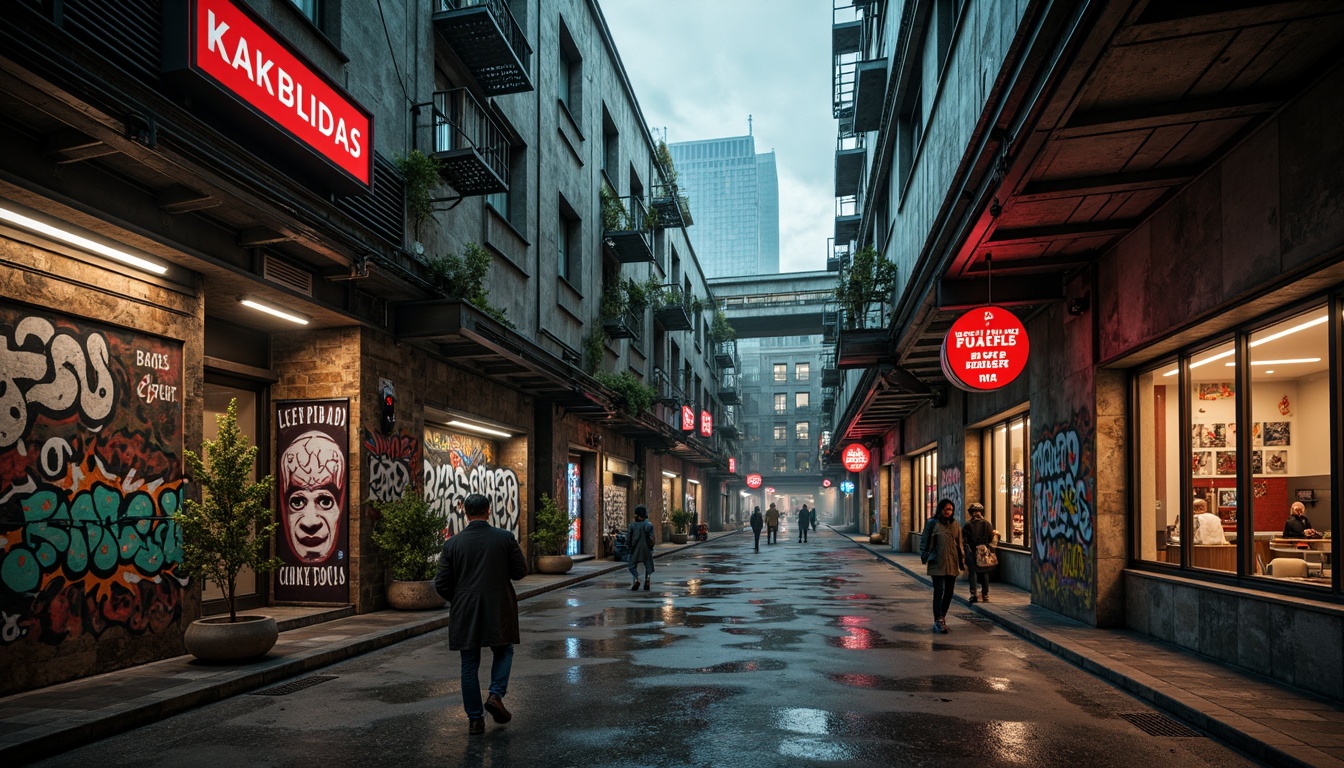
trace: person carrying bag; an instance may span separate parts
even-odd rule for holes
[[[967,512],[970,518],[963,529],[965,543],[967,572],[971,603],[989,601],[989,573],[998,563],[996,551],[998,535],[989,522],[984,519],[984,508],[982,504],[974,502],[967,506]],[[980,593],[977,599],[976,588],[978,580],[980,587]]]

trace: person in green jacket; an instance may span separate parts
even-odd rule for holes
[[[955,519],[955,505],[949,498],[938,500],[936,514],[926,522],[920,541],[920,556],[933,582],[934,592],[933,599],[934,631],[944,634],[948,633],[946,617],[955,589],[955,583],[964,560],[961,528]]]

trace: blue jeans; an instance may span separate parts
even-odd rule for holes
[[[483,701],[480,690],[478,674],[481,658],[481,649],[461,649],[461,685],[464,708],[469,719],[480,719],[484,717]],[[491,668],[491,677],[489,692],[504,698],[507,691],[514,649],[513,644],[491,646],[493,658]]]
[[[652,556],[645,559],[636,560],[632,557],[628,566],[628,570],[635,581],[639,581],[638,568],[639,565],[644,565],[645,577],[646,581],[654,571],[654,564]]]

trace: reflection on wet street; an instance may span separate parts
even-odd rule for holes
[[[752,553],[750,536],[732,536],[658,560],[651,591],[631,592],[624,569],[521,603],[522,644],[517,648],[507,703],[515,718],[506,725],[487,724],[486,736],[468,738],[457,679],[458,653],[446,650],[446,632],[437,632],[323,670],[338,678],[287,697],[242,696],[66,755],[69,760],[109,765],[165,766],[237,764],[305,765],[628,766],[1046,766],[1233,766],[1250,764],[1211,739],[1152,737],[1118,716],[1151,709],[1093,677],[954,605],[947,635],[931,633],[930,590],[831,531],[821,531],[807,545],[787,541]]]

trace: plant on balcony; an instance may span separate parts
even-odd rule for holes
[[[650,278],[642,283],[628,277],[623,284],[626,296],[626,305],[628,309],[637,319],[641,319],[651,303],[655,293],[659,290],[659,286],[655,278]]]
[[[696,315],[698,315],[704,311],[706,306],[702,298],[698,296],[692,296],[690,307],[691,311]]]
[[[493,306],[488,299],[489,290],[484,286],[492,261],[489,251],[473,242],[469,242],[461,257],[451,254],[435,257],[429,260],[426,265],[432,282],[448,296],[462,298],[507,327],[516,328],[515,324],[508,319],[505,311]]]
[[[622,231],[628,215],[624,205],[618,196],[607,184],[603,183],[600,188],[599,194],[600,198],[600,213],[603,230],[605,232]]]
[[[897,275],[896,265],[882,256],[871,246],[865,246],[855,253],[848,269],[842,273],[839,284],[835,290],[835,297],[845,311],[845,325],[847,329],[864,329],[869,308],[886,300],[895,286]]]
[[[605,359],[607,336],[603,326],[596,324],[588,330],[583,339],[584,357],[584,371],[591,375],[596,374]]]
[[[722,342],[729,341],[735,338],[735,330],[722,309],[716,307],[714,312],[710,330],[711,339],[715,342]]]
[[[645,384],[628,370],[618,374],[600,371],[594,375],[600,383],[616,392],[623,411],[632,418],[636,418],[650,409],[654,403],[657,393],[655,389]]]
[[[405,155],[397,157],[394,162],[404,178],[407,208],[418,239],[419,225],[433,213],[432,191],[441,181],[441,164],[437,158],[425,154],[417,149]]]
[[[685,307],[684,296],[682,289],[674,285],[667,286],[659,286],[656,293],[653,298],[653,304],[656,310],[672,307]]]
[[[663,176],[668,186],[672,188],[675,193],[677,187],[678,173],[674,166],[670,151],[667,144],[664,140],[659,140],[655,152],[655,160],[660,169],[663,171]]]

